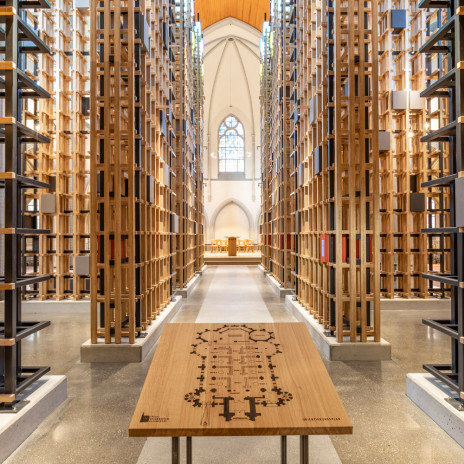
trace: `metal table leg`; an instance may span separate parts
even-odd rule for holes
[[[281,436],[281,464],[287,464],[287,436]]]
[[[309,464],[309,445],[308,436],[300,436],[300,464]]]
[[[192,464],[192,437],[187,437],[186,442],[186,448],[187,464]]]
[[[180,464],[180,441],[179,437],[172,437],[172,464]]]

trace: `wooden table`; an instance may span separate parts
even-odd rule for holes
[[[130,437],[173,437],[172,463],[179,464],[179,437],[187,437],[187,463],[192,464],[192,436],[244,436],[281,435],[282,463],[287,463],[286,435],[300,435],[300,463],[307,464],[309,458],[308,435],[352,434],[352,425],[304,323],[254,324],[166,324],[129,427]]]
[[[228,256],[237,256],[237,239],[240,237],[226,237],[228,240]]]

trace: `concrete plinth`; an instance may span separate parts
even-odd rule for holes
[[[259,265],[258,266],[258,267],[263,273],[264,274],[266,275],[270,273],[270,271],[264,268],[265,267],[261,264]]]
[[[196,271],[196,274],[198,274],[202,275],[206,270],[208,266],[205,264],[201,269]]]
[[[441,299],[435,298],[419,299],[421,298],[396,298],[391,299],[383,298],[381,300],[381,310],[422,310],[450,310],[451,300],[448,298]]]
[[[370,341],[363,343],[358,342],[354,343],[349,341],[338,343],[334,337],[327,336],[322,325],[318,323],[298,301],[294,300],[292,296],[287,296],[285,304],[287,308],[299,322],[304,322],[307,326],[310,333],[320,353],[328,359],[334,361],[374,361],[391,360],[391,345],[383,339],[379,342]]]
[[[409,398],[461,446],[464,447],[464,411],[460,411],[450,404],[446,399],[449,398],[457,398],[457,394],[430,374],[426,373],[414,373],[407,375],[406,384],[406,393]]]
[[[67,397],[67,384],[65,376],[44,376],[19,396],[18,399],[26,402],[24,407],[20,408],[17,413],[0,413],[0,462],[4,462],[15,450],[21,446],[24,442],[34,431]]]
[[[90,299],[85,299],[76,301],[72,300],[64,300],[60,301],[52,300],[47,300],[43,301],[35,300],[22,301],[22,307],[24,311],[29,313],[42,312],[86,312],[90,314]],[[0,312],[4,307],[4,302],[0,301]]]
[[[293,295],[294,290],[293,289],[283,288],[283,286],[273,277],[271,273],[267,273],[266,278],[275,292],[279,298],[284,298],[288,295]]]
[[[201,276],[201,274],[195,274],[194,276],[187,284],[183,289],[178,289],[175,294],[182,297],[182,298],[187,299],[191,294],[199,283]]]
[[[81,362],[98,363],[121,363],[142,362],[159,339],[165,324],[170,322],[178,312],[182,304],[182,297],[176,296],[163,312],[155,319],[147,329],[145,337],[137,338],[134,344],[129,344],[127,339],[123,339],[123,343],[119,344],[105,344],[103,338],[99,338],[98,344],[92,344],[89,338],[81,347]]]

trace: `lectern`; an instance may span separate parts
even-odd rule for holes
[[[237,256],[237,239],[240,237],[226,237],[228,240],[228,256]]]

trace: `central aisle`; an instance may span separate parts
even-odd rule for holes
[[[285,309],[284,302],[276,295],[263,274],[257,266],[210,266],[203,274],[198,285],[189,298],[184,300],[181,310],[172,322],[221,323],[249,323],[296,322],[295,318]]]
[[[235,270],[228,266],[214,268],[214,273],[196,320],[197,323],[220,323],[239,322],[243,323],[262,322],[272,323],[274,321],[266,305],[264,298],[271,300],[273,295],[269,293],[269,288],[263,288],[256,276],[257,268],[234,266]]]

